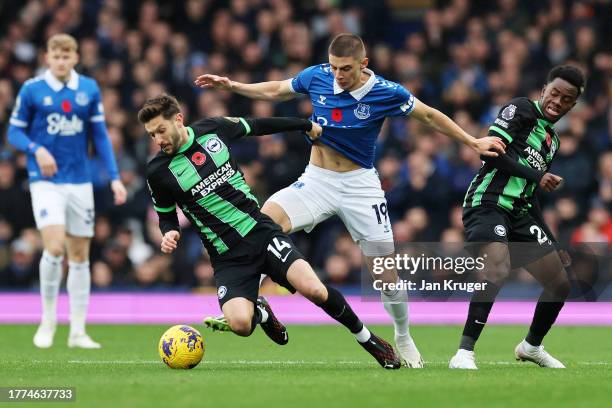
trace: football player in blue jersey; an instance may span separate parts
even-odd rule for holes
[[[309,67],[291,79],[250,84],[239,83],[228,78],[210,74],[200,75],[194,83],[199,87],[229,90],[250,98],[276,101],[289,100],[301,94],[309,94],[313,109],[312,120],[322,125],[323,134],[312,146],[309,166],[297,182],[272,195],[261,209],[287,232],[303,230],[309,232],[319,223],[336,214],[341,218],[355,241],[359,243],[370,267],[375,257],[394,256],[395,251],[385,197],[374,165],[375,143],[385,118],[410,115],[440,132],[473,148],[479,154],[492,157],[504,152],[505,146],[500,138],[488,137],[477,139],[469,135],[443,113],[422,103],[401,85],[384,79],[367,68],[368,60],[363,42],[359,36],[352,34],[340,34],[334,38],[329,47],[329,63]],[[408,367],[422,368],[423,360],[410,334],[406,291],[386,290],[380,292],[384,306],[394,322],[396,347]],[[398,278],[396,268],[390,268],[377,277],[387,283],[395,283]]]
[[[46,60],[48,67],[44,74],[26,81],[20,89],[10,121],[8,139],[17,149],[26,153],[32,203],[36,224],[41,233],[44,249],[40,262],[40,288],[42,300],[42,314],[41,323],[34,337],[34,344],[40,348],[52,347],[56,326],[56,305],[62,274],[63,257],[66,249],[69,263],[67,283],[70,305],[70,332],[67,346],[92,349],[102,347],[86,333],[85,324],[90,291],[89,247],[94,231],[94,200],[89,168],[88,141],[92,140],[110,175],[115,204],[119,205],[125,202],[127,194],[121,181],[106,128],[99,87],[94,79],[78,74],[73,70],[78,61],[77,42],[71,35],[57,34],[49,38],[47,45]]]

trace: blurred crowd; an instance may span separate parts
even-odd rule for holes
[[[67,31],[79,40],[80,61],[77,71],[95,77],[101,86],[109,134],[129,199],[123,207],[113,207],[108,175],[93,156],[97,215],[91,257],[93,290],[204,288],[213,286],[212,269],[193,228],[182,218],[183,234],[178,251],[172,256],[162,255],[158,249],[161,237],[143,176],[145,163],[158,151],[137,121],[135,114],[146,98],[165,91],[178,96],[189,122],[205,116],[310,116],[312,106],[306,97],[278,104],[250,100],[228,93],[194,88],[193,79],[204,72],[225,75],[242,82],[287,79],[307,66],[327,61],[328,40],[340,32],[354,32],[364,37],[373,72],[403,85],[424,102],[442,110],[473,136],[483,136],[503,103],[518,95],[538,99],[548,69],[563,62],[579,66],[588,76],[587,88],[576,107],[556,125],[562,143],[551,170],[565,179],[563,187],[553,194],[541,195],[546,220],[562,243],[612,242],[612,110],[609,103],[612,98],[612,9],[606,1],[520,0],[471,1],[467,0],[417,2],[431,7],[411,8],[409,1],[375,2],[328,0],[304,1],[273,0],[97,1],[28,0],[18,5],[0,5],[0,130],[4,136],[15,97],[23,81],[44,71],[44,45],[49,35]],[[385,189],[396,242],[437,241],[462,242],[461,204],[465,192],[481,161],[472,151],[412,120],[388,119],[378,140],[376,164]],[[41,245],[31,213],[24,156],[6,146],[0,152],[0,288],[35,288]],[[300,176],[308,160],[309,147],[300,134],[276,134],[237,142],[232,148],[259,203]],[[295,233],[295,239],[324,281],[343,285],[360,282],[361,254],[338,219],[330,219],[309,234]]]

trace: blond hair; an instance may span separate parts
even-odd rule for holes
[[[50,37],[47,42],[47,51],[50,51],[58,49],[62,51],[72,51],[76,52],[78,47],[76,39],[72,36],[68,34],[64,33],[59,33],[61,34],[56,34]]]

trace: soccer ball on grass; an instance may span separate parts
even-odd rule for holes
[[[197,330],[187,325],[175,325],[167,330],[162,336],[159,342],[158,349],[159,354],[164,363],[169,367],[175,369],[190,369],[196,366],[203,358],[205,348],[203,338]]]

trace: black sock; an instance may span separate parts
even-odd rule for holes
[[[334,319],[349,329],[354,334],[359,332],[364,328],[363,324],[351,308],[341,293],[332,287],[326,285],[328,293],[328,297],[326,301],[318,306]]]
[[[249,335],[251,335],[259,323],[261,323],[262,317],[262,316],[261,312],[257,306],[258,305],[254,305],[254,311],[252,319],[251,328]]]
[[[537,346],[541,345],[543,339],[554,323],[557,317],[565,302],[551,301],[554,297],[545,290],[541,295],[536,306],[533,318],[526,340],[530,345]]]
[[[486,285],[485,290],[476,292],[470,302],[468,314],[459,348],[471,351],[473,351],[475,343],[478,339],[486,323],[494,302],[496,296],[500,289],[500,287],[489,281],[485,281]]]

